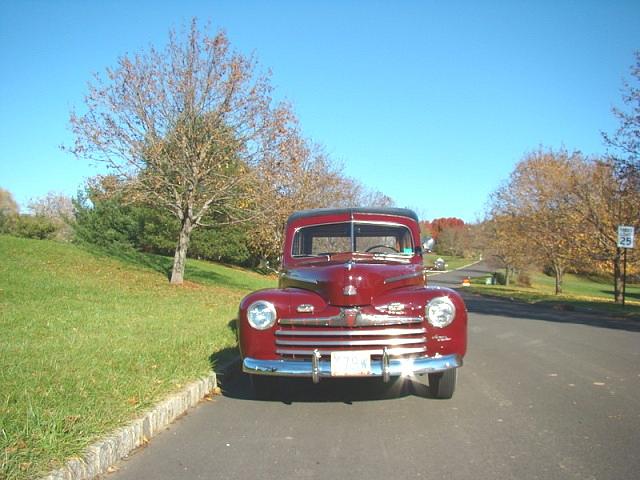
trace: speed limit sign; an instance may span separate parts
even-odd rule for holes
[[[619,225],[618,228],[618,241],[617,246],[620,248],[634,248],[634,226],[627,226]]]

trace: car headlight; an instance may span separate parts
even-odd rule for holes
[[[268,329],[274,325],[277,317],[275,306],[269,302],[260,300],[253,303],[247,308],[247,318],[250,325],[254,328],[260,330]]]
[[[447,297],[436,297],[427,303],[426,308],[426,313],[429,323],[435,327],[443,328],[451,324],[455,317],[456,310],[452,301]]]

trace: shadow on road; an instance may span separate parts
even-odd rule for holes
[[[636,332],[640,331],[640,319],[632,317],[628,318],[614,317],[592,312],[571,311],[563,310],[561,305],[552,306],[541,304],[531,304],[503,299],[471,294],[461,291],[469,312],[476,313],[509,317],[523,319],[548,321],[562,323],[570,323],[586,325],[602,328],[616,329]]]
[[[411,396],[429,397],[429,389],[424,381],[399,378],[393,379],[386,385],[380,378],[348,379],[324,379],[314,385],[310,379],[274,378],[273,379],[277,386],[272,399],[264,401],[278,402],[290,405],[294,403],[321,403],[325,402],[351,404],[358,402],[381,401]],[[248,375],[241,372],[239,361],[224,374],[220,382],[223,396],[241,400],[254,400],[253,392]]]

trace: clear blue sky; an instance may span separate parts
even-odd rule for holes
[[[453,215],[471,223],[482,215],[489,194],[505,179],[523,154],[542,145],[597,154],[604,153],[600,132],[616,129],[610,107],[620,103],[620,89],[633,61],[633,51],[640,48],[640,0],[564,1],[303,1],[58,1],[1,0],[0,9],[0,187],[10,190],[21,205],[52,190],[73,196],[86,178],[96,173],[96,169],[58,149],[73,140],[68,127],[69,109],[80,105],[91,75],[115,64],[118,55],[135,52],[151,44],[163,46],[169,29],[186,23],[194,16],[226,30],[234,46],[245,54],[255,53],[263,67],[271,69],[278,96],[293,103],[306,135],[323,145],[333,158],[344,163],[346,174],[394,198],[398,206],[414,207],[424,219]]]

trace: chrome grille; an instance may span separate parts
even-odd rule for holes
[[[343,350],[354,350],[365,351],[374,356],[381,356],[386,347],[388,355],[397,357],[414,356],[426,352],[426,331],[425,327],[395,328],[356,328],[352,329],[334,328],[330,329],[322,328],[311,328],[307,329],[291,328],[284,326],[276,330],[276,354],[287,357],[304,357],[311,356],[316,349],[322,355],[329,355],[332,351]]]

